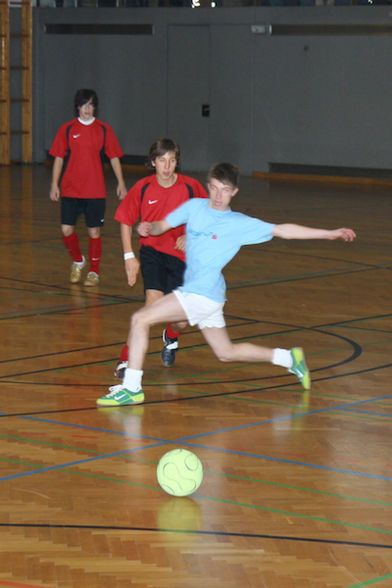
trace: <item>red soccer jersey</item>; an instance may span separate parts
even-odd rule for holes
[[[122,156],[123,152],[111,127],[105,123],[97,119],[89,125],[81,124],[77,118],[60,126],[49,152],[52,156],[61,158],[65,160],[64,171],[61,182],[61,192],[63,197],[86,198],[106,198],[106,192],[101,155],[106,154],[109,159]]]
[[[176,182],[170,187],[166,188],[159,185],[155,174],[138,181],[129,191],[117,210],[114,218],[125,225],[132,226],[139,220],[149,222],[163,220],[168,214],[190,198],[195,197],[208,198],[208,194],[201,184],[193,178],[178,174]],[[140,245],[150,246],[159,251],[185,260],[184,253],[174,248],[177,238],[185,233],[183,224],[159,236],[140,237]]]

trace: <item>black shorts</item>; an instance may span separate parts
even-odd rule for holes
[[[90,228],[103,226],[104,222],[104,217],[106,205],[106,199],[102,198],[96,198],[92,199],[86,198],[79,198],[61,197],[61,224],[66,225],[75,226],[78,218],[82,214],[84,214],[86,226]]]
[[[144,284],[144,290],[157,290],[167,294],[171,292],[183,283],[183,276],[185,268],[185,262],[174,256],[160,252],[149,246],[142,246],[140,249],[140,258],[141,268]]]

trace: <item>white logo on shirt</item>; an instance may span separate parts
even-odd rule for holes
[[[150,205],[153,204],[157,203],[159,201],[157,200],[149,200],[148,202]]]
[[[81,134],[78,134],[71,136],[75,139],[81,136],[79,135]]]

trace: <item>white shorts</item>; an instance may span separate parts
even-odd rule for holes
[[[173,292],[176,296],[184,311],[187,317],[188,322],[192,326],[197,324],[199,329],[203,329],[207,327],[212,328],[221,328],[225,327],[225,321],[223,311],[224,303],[219,303],[201,295],[185,292],[178,290],[174,290]]]

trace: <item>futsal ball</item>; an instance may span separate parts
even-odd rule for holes
[[[157,469],[157,480],[162,489],[169,494],[177,497],[190,495],[198,489],[203,479],[203,468],[201,462],[197,456],[188,450],[182,449],[174,449],[163,455],[158,464]]]

